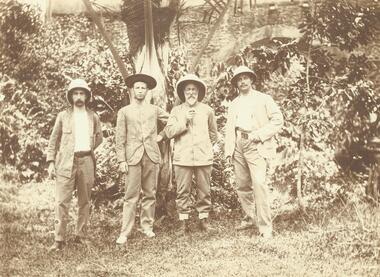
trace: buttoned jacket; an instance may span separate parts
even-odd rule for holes
[[[276,146],[274,139],[274,135],[280,131],[283,125],[283,116],[278,106],[270,95],[254,90],[252,94],[246,101],[250,101],[251,103],[249,112],[252,116],[252,130],[259,136],[260,140],[257,145],[257,148],[260,155],[265,158],[272,158],[275,156]],[[233,156],[236,140],[236,125],[237,115],[239,111],[239,96],[231,102],[228,111],[227,120],[225,128],[225,157]]]
[[[135,165],[139,163],[143,156],[145,150],[147,154],[153,163],[159,163],[161,159],[161,154],[158,145],[156,141],[157,137],[157,124],[159,120],[164,124],[166,124],[169,114],[165,111],[157,106],[145,103],[141,107],[134,103],[133,103],[120,109],[117,116],[116,137],[116,151],[118,162],[126,162],[130,165]]]
[[[199,102],[191,109],[195,109],[195,115],[191,122],[188,122],[186,117],[189,107],[186,103],[177,106],[172,109],[165,131],[167,138],[174,138],[174,149],[173,164],[184,166],[198,166],[211,165],[213,162],[213,152],[212,143],[216,141],[217,137],[217,126],[215,117],[212,108],[205,104]]]
[[[57,116],[49,141],[47,152],[47,161],[54,161],[57,175],[68,177],[71,177],[74,159],[75,135],[74,130],[75,130],[74,126],[73,109],[71,108],[61,112]],[[97,114],[91,110],[87,110],[88,118],[90,142],[90,146],[93,159],[95,163],[94,151],[101,143],[103,139],[100,120]]]

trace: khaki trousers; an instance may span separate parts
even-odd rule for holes
[[[233,162],[237,187],[237,193],[243,209],[246,214],[254,221],[256,221],[260,233],[267,233],[272,232],[272,226],[270,208],[269,189],[266,183],[267,167],[267,161],[258,152],[256,145],[250,140],[237,137],[235,149],[233,157]]]
[[[177,197],[176,202],[180,220],[188,219],[191,211],[191,198],[192,178],[194,173],[197,190],[197,196],[196,209],[199,215],[199,219],[207,218],[212,208],[211,195],[211,190],[210,188],[212,165],[202,166],[183,166],[175,165],[174,168],[177,187]]]
[[[135,165],[128,165],[128,172],[126,176],[125,193],[122,218],[122,226],[120,236],[128,237],[131,232],[135,222],[136,210],[141,190],[143,192],[141,205],[140,222],[142,230],[152,230],[155,216],[156,193],[159,168],[159,164],[153,163],[147,155],[145,151],[139,163]]]
[[[66,227],[69,220],[69,209],[73,191],[76,189],[78,197],[78,216],[76,228],[76,235],[82,237],[86,236],[86,227],[89,219],[91,191],[94,183],[94,162],[92,156],[87,156],[83,157],[74,157],[72,173],[71,177],[69,178],[63,176],[57,175],[56,184],[56,193],[55,197],[56,201],[55,206],[55,241],[64,241],[65,239]]]

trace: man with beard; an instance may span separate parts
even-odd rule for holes
[[[142,189],[141,211],[140,220],[141,232],[149,238],[155,237],[153,226],[155,215],[156,193],[159,169],[159,165],[161,158],[158,142],[162,140],[162,136],[157,134],[157,126],[158,120],[166,124],[168,117],[168,113],[157,106],[146,103],[145,98],[149,90],[153,89],[156,85],[156,81],[153,77],[140,73],[128,77],[125,82],[131,91],[131,104],[119,110],[117,119],[116,132],[116,152],[119,165],[119,169],[122,174],[126,174],[125,183],[125,192],[122,219],[122,224],[121,231],[116,243],[121,246],[126,246],[128,237],[131,232],[135,222],[136,208],[139,198]]]
[[[66,95],[66,99],[72,106],[68,109],[59,113],[50,137],[47,154],[48,170],[50,178],[56,177],[55,212],[55,241],[49,251],[61,250],[64,245],[66,228],[69,218],[69,207],[73,191],[76,190],[78,197],[78,217],[77,221],[75,242],[82,243],[86,237],[86,228],[89,218],[91,190],[94,183],[95,169],[95,161],[94,150],[102,141],[101,123],[97,114],[86,108],[92,96],[91,91],[87,83],[81,79],[74,79],[69,85]]]
[[[199,225],[200,229],[206,231],[211,229],[208,223],[209,212],[212,208],[210,188],[210,182],[213,159],[213,152],[212,143],[216,141],[217,135],[217,128],[216,121],[213,110],[207,105],[200,102],[204,98],[206,91],[206,85],[200,78],[192,74],[187,74],[178,81],[176,88],[178,96],[182,103],[172,109],[165,131],[168,138],[174,138],[174,155],[173,160],[175,176],[177,187],[177,206],[181,223],[180,233],[185,234],[189,231],[189,226],[188,221],[191,210],[191,191],[193,176],[194,173],[197,190],[197,197],[196,208],[199,218]]]
[[[226,126],[225,153],[228,162],[232,161],[236,177],[237,193],[243,209],[247,216],[237,228],[237,230],[242,230],[254,227],[255,218],[261,236],[266,239],[272,237],[272,225],[270,212],[269,191],[266,181],[268,164],[275,155],[274,135],[280,131],[283,125],[283,117],[279,108],[271,96],[260,92],[252,88],[253,83],[256,79],[256,75],[252,70],[245,66],[239,66],[235,71],[230,83],[239,90],[239,96],[233,100],[229,107]]]

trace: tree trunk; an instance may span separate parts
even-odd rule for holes
[[[302,191],[302,183],[303,185],[302,178],[304,162],[304,141],[305,139],[304,128],[302,128],[301,131],[299,143],[299,153],[298,164],[297,183],[297,198],[299,206],[300,209],[304,211],[305,209],[305,205],[303,200]]]
[[[302,180],[302,176],[304,164],[305,139],[305,127],[302,119],[301,121],[301,131],[299,145],[299,156],[298,163],[297,186],[297,197],[299,206],[303,212],[304,210],[305,212],[305,204],[303,199],[302,190],[303,184]],[[303,105],[305,108],[305,114],[300,115],[303,117],[307,114],[307,110],[305,106],[305,97],[306,97],[311,94],[310,93],[310,74],[310,63],[311,55],[312,41],[312,37],[309,43],[307,55],[306,59],[306,96],[304,93],[303,98]]]

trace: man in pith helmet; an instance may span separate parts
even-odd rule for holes
[[[75,242],[82,243],[86,237],[86,229],[89,218],[91,190],[94,184],[95,168],[95,161],[94,150],[102,141],[101,123],[97,114],[87,108],[92,95],[91,90],[86,82],[81,79],[76,79],[71,81],[66,93],[66,99],[72,107],[58,114],[49,142],[47,153],[48,171],[50,179],[56,176],[55,211],[55,241],[49,251],[61,250],[64,247],[66,228],[69,218],[69,207],[73,191],[76,190],[78,197],[78,217],[76,227],[76,233]]]
[[[116,151],[120,172],[126,176],[125,181],[125,193],[122,218],[122,225],[120,233],[116,243],[121,246],[126,246],[128,238],[134,225],[136,213],[136,208],[141,189],[142,193],[140,220],[140,229],[143,234],[149,238],[155,237],[153,226],[155,215],[156,194],[160,161],[161,155],[158,144],[163,136],[157,133],[157,124],[159,120],[165,125],[169,116],[167,112],[157,106],[147,103],[145,98],[149,90],[153,89],[156,85],[156,80],[147,74],[139,73],[128,77],[126,82],[131,92],[131,104],[124,107],[119,110],[117,118],[116,135]]]
[[[188,221],[191,210],[191,191],[193,176],[194,175],[197,188],[197,200],[195,206],[198,213],[200,229],[206,231],[211,229],[208,222],[209,213],[212,209],[211,194],[210,188],[213,159],[213,149],[212,144],[216,142],[217,136],[217,129],[216,120],[213,109],[200,101],[205,97],[206,89],[206,85],[200,78],[192,74],[187,74],[178,80],[176,87],[178,96],[182,103],[172,109],[165,131],[168,138],[174,138],[174,154],[173,161],[176,184],[177,184],[177,207],[181,224],[181,232],[185,234],[190,231]]]
[[[237,189],[237,193],[243,209],[247,216],[237,228],[237,230],[242,230],[251,228],[257,225],[260,235],[265,238],[272,238],[272,224],[270,211],[269,190],[266,183],[268,163],[271,161],[275,154],[275,150],[274,135],[280,131],[283,125],[283,116],[278,106],[274,101],[271,96],[255,90],[252,86],[256,79],[256,75],[252,70],[245,66],[240,66],[236,68],[230,83],[239,90],[239,96],[233,100],[229,107],[226,126],[225,149],[225,155],[228,161],[233,163],[236,179]]]

